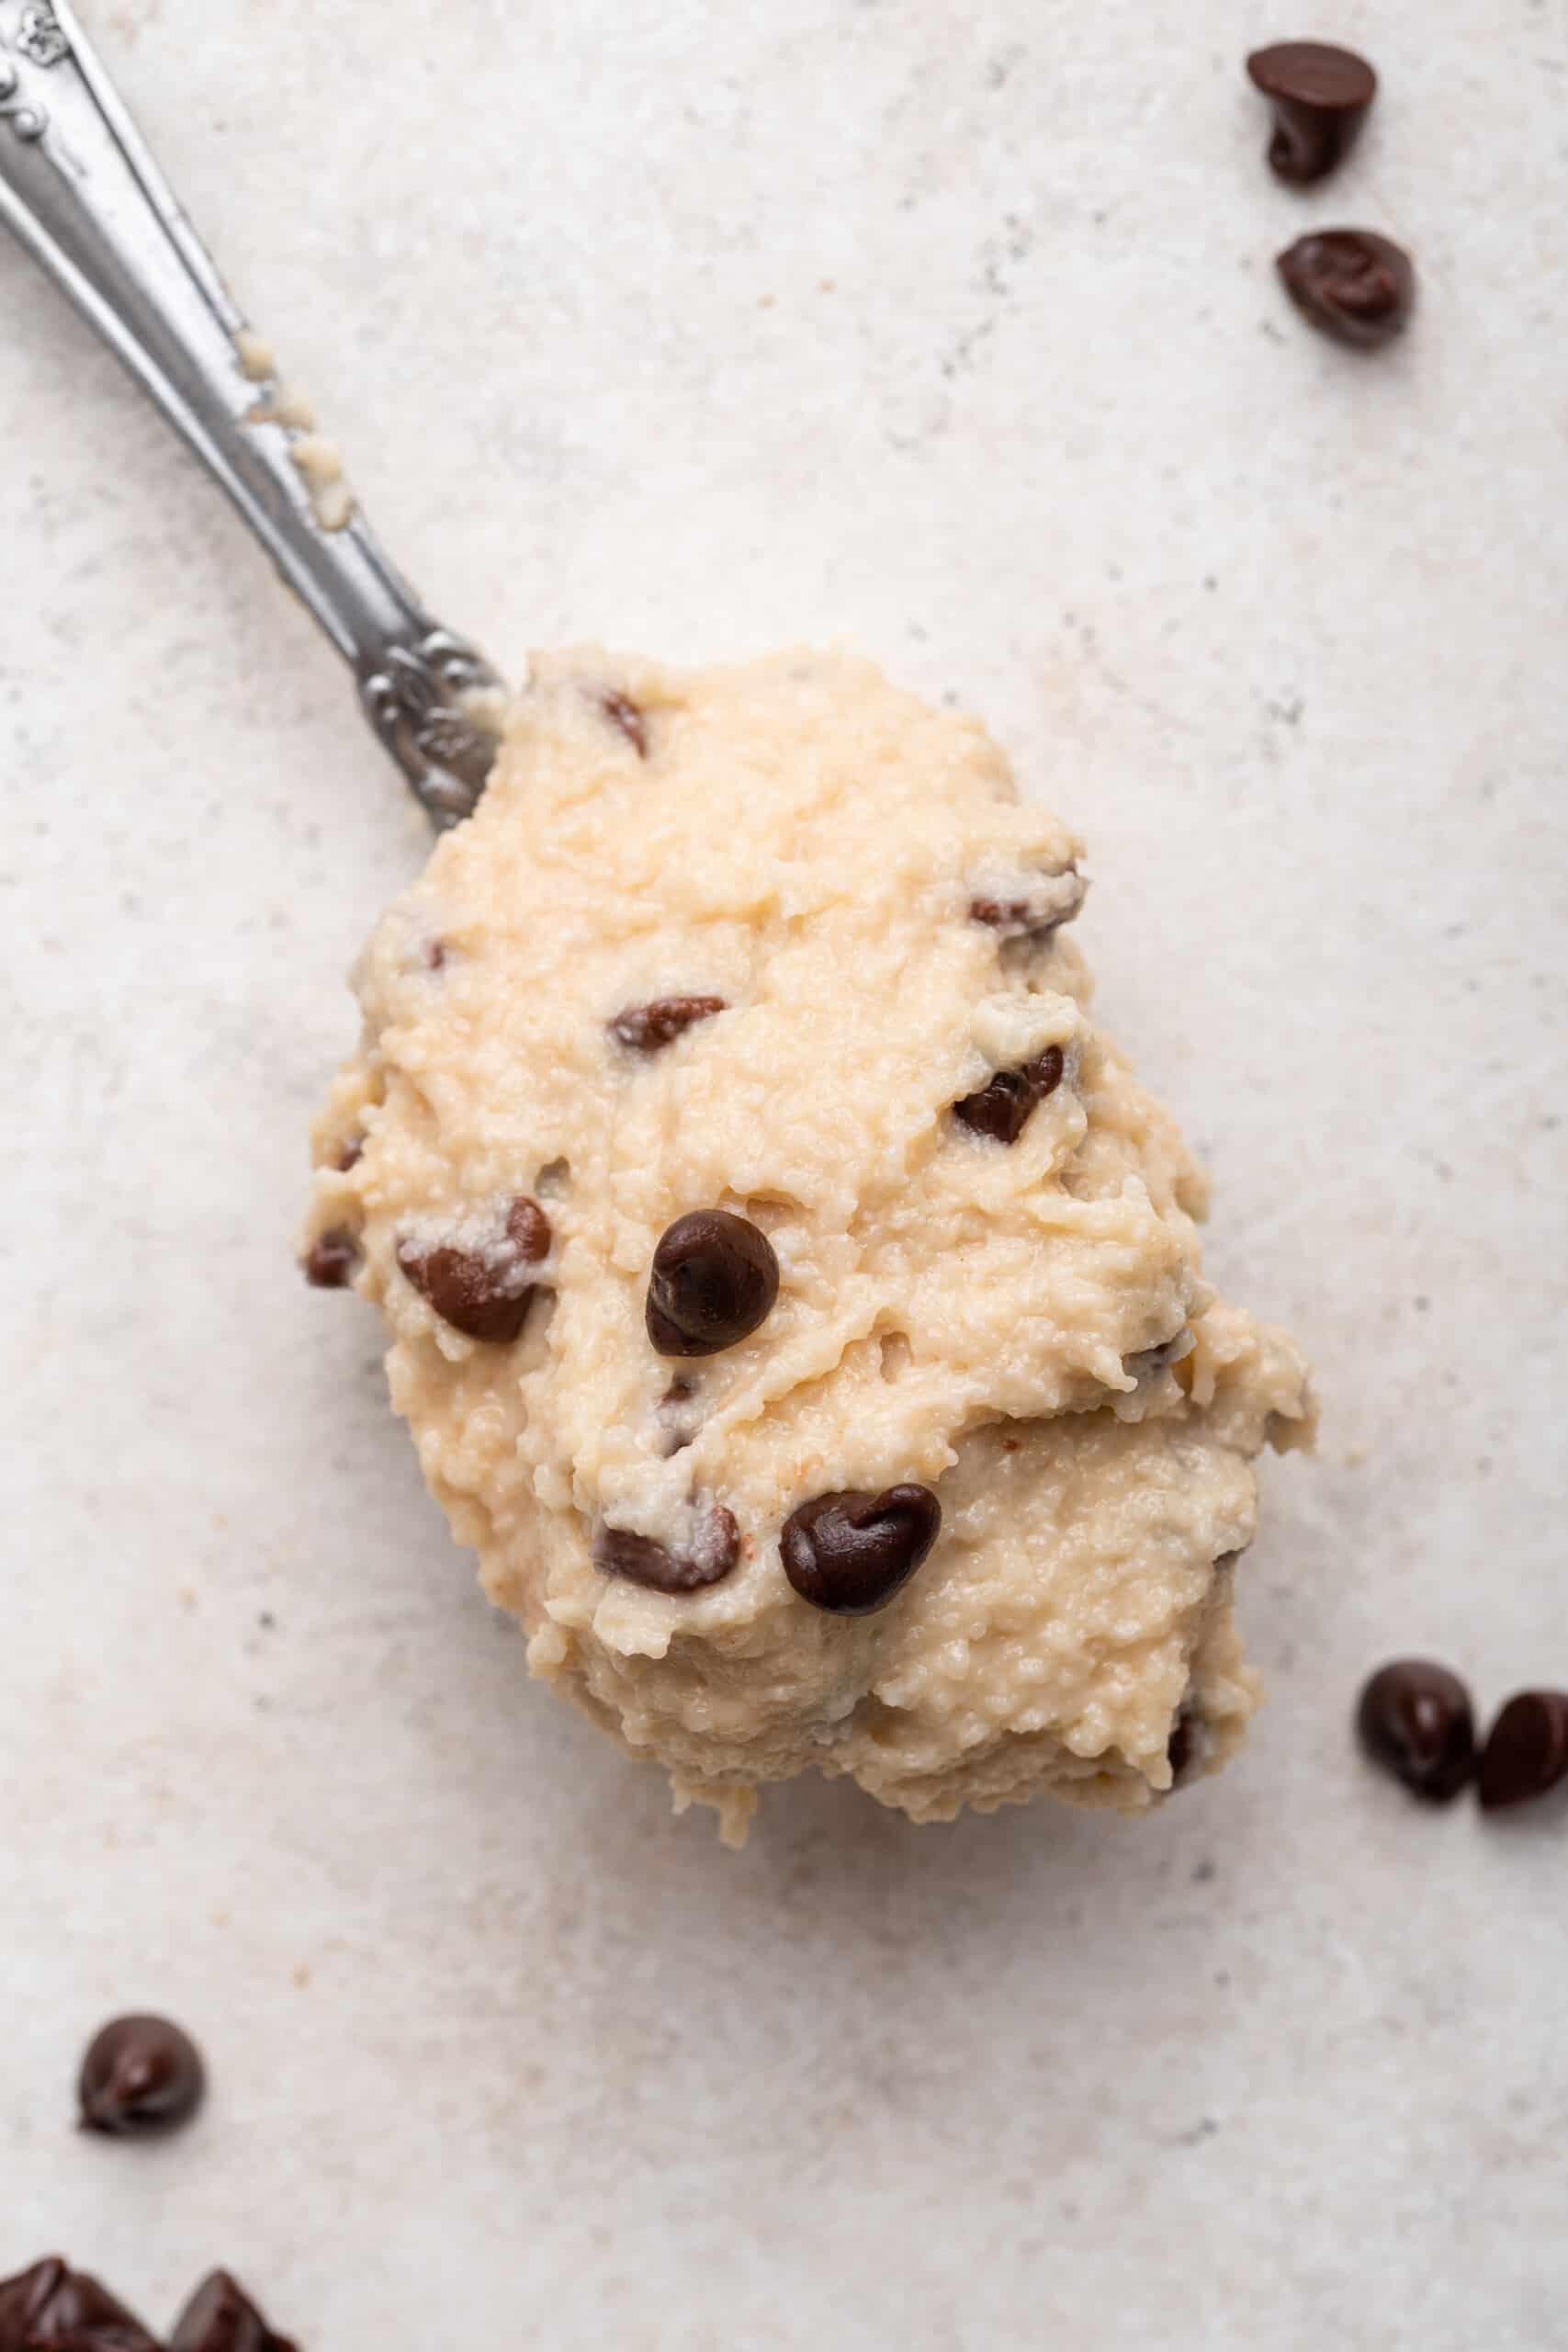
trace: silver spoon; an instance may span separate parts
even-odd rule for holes
[[[365,716],[437,828],[456,824],[478,804],[494,758],[503,694],[500,676],[469,643],[432,618],[384,553],[342,481],[333,448],[314,432],[308,404],[288,392],[262,340],[252,333],[162,175],[66,0],[0,0],[0,216],[148,392],[214,477],[355,674]]]

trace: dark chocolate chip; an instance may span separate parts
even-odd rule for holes
[[[1278,178],[1297,186],[1311,185],[1326,175],[1345,154],[1365,118],[1378,88],[1374,69],[1358,54],[1333,45],[1311,41],[1287,41],[1255,51],[1247,60],[1247,71],[1255,86],[1275,104],[1275,126],[1267,153],[1269,164]]]
[[[169,2352],[297,2352],[293,2343],[274,2332],[257,2307],[231,2274],[218,2269],[206,2278],[182,2312],[170,2340]]]
[[[1477,1789],[1482,1808],[1490,1811],[1516,1805],[1544,1795],[1568,1779],[1568,1693],[1543,1689],[1517,1693],[1506,1703],[1490,1730],[1480,1762]]]
[[[726,1010],[726,1001],[715,995],[691,995],[667,998],[624,1009],[608,1024],[614,1036],[623,1045],[645,1054],[653,1054],[672,1043],[691,1026]]]
[[[88,2047],[79,2074],[78,2093],[83,2127],[111,2135],[141,2136],[169,2129],[187,2120],[199,2105],[205,2086],[204,2063],[195,2043],[176,2024],[153,2015],[130,2015],[113,2020],[99,2030]]]
[[[426,944],[423,952],[423,960],[426,967],[431,972],[438,972],[444,969],[448,958],[448,948],[446,943],[439,938]]]
[[[345,1173],[350,1171],[359,1161],[363,1154],[364,1139],[362,1136],[355,1136],[345,1142],[341,1148],[334,1163],[337,1172]]]
[[[1292,301],[1311,324],[1334,339],[1356,347],[1371,348],[1387,343],[1404,327],[1415,300],[1415,272],[1408,255],[1393,242],[1368,230],[1338,229],[1310,232],[1277,257],[1277,269]]]
[[[972,1130],[1010,1146],[1017,1140],[1035,1107],[1058,1087],[1065,1072],[1065,1056],[1061,1046],[1054,1045],[1021,1069],[997,1072],[984,1088],[953,1104],[954,1116]]]
[[[1360,1693],[1356,1724],[1366,1753],[1416,1794],[1438,1804],[1453,1799],[1472,1775],[1475,1747],[1472,1702],[1464,1684],[1446,1668],[1424,1659],[1393,1660],[1372,1675]]]
[[[1072,863],[1055,874],[1027,877],[1017,892],[977,895],[969,903],[969,919],[1007,937],[1030,936],[1042,939],[1074,919],[1082,907],[1089,885]]]
[[[605,688],[595,691],[594,700],[604,718],[623,734],[642,759],[648,756],[648,741],[645,713],[637,704],[618,690]]]
[[[547,1258],[551,1245],[551,1227],[544,1210],[532,1199],[521,1195],[512,1202],[506,1215],[503,1239],[488,1250],[472,1250],[448,1244],[424,1250],[407,1241],[398,1244],[397,1261],[405,1276],[446,1323],[477,1340],[504,1344],[515,1340],[523,1329],[536,1287],[525,1279],[525,1268]]]
[[[797,1508],[784,1523],[781,1535],[781,1551],[787,1577],[796,1592],[813,1606],[836,1614],[864,1615],[888,1603],[927,1556],[940,1529],[942,1514],[937,1496],[922,1484],[897,1485],[875,1496],[863,1490],[829,1491]]]
[[[344,1228],[332,1228],[320,1235],[310,1249],[303,1261],[303,1269],[308,1284],[325,1289],[348,1287],[359,1261],[360,1253],[356,1236]]]
[[[0,2352],[30,2352],[57,2347],[59,2352],[160,2352],[154,2338],[140,2321],[87,2273],[72,2270],[61,2257],[51,2256],[38,2262],[28,2270],[0,2283]]]
[[[654,1540],[625,1530],[602,1525],[593,1541],[593,1562],[602,1572],[666,1594],[684,1594],[718,1582],[734,1568],[739,1555],[739,1532],[734,1515],[723,1506],[714,1505],[703,1514],[691,1544],[677,1552]]]
[[[779,1291],[777,1259],[765,1235],[748,1220],[724,1210],[696,1211],[678,1218],[667,1228],[654,1253],[646,1304],[646,1327],[653,1347],[666,1356],[699,1356],[716,1352],[739,1342],[757,1329],[772,1311]]]

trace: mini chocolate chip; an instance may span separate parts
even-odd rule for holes
[[[739,1532],[734,1515],[723,1506],[714,1505],[703,1514],[691,1545],[677,1552],[653,1539],[603,1524],[594,1537],[593,1563],[602,1572],[669,1595],[687,1593],[718,1582],[734,1568],[739,1555]]]
[[[169,2352],[297,2352],[291,2341],[277,2335],[231,2274],[217,2269],[203,2281],[178,2318],[170,2340]]]
[[[653,1347],[666,1356],[698,1356],[717,1352],[744,1340],[764,1321],[776,1301],[779,1285],[778,1261],[765,1235],[748,1220],[724,1210],[692,1212],[669,1226],[654,1252],[646,1305],[646,1327]]]
[[[205,2086],[205,2069],[197,2047],[177,2024],[153,2015],[128,2015],[109,2022],[94,2037],[84,2058],[77,2084],[82,2126],[109,2135],[141,2136],[169,2129],[189,2119],[200,2102]]]
[[[1339,229],[1311,232],[1279,255],[1276,266],[1291,300],[1312,325],[1331,337],[1354,347],[1371,348],[1386,344],[1404,327],[1415,300],[1415,272],[1408,255],[1390,240],[1370,231]]]
[[[160,2352],[151,2333],[90,2274],[72,2270],[61,2257],[53,2256],[39,2260],[28,2269],[0,2283],[0,2352],[45,2352],[45,2347],[59,2347],[59,2352]]]
[[[1065,1057],[1062,1047],[1054,1044],[1036,1058],[1019,1069],[997,1072],[984,1088],[954,1103],[953,1114],[972,1130],[1010,1146],[1017,1140],[1036,1106],[1056,1090],[1065,1073]]]
[[[345,1142],[341,1148],[334,1163],[337,1172],[344,1173],[349,1172],[360,1160],[364,1148],[364,1136],[355,1136]]]
[[[795,1509],[781,1532],[781,1552],[790,1585],[809,1604],[835,1614],[863,1615],[888,1604],[927,1556],[941,1527],[941,1506],[935,1494],[922,1484],[897,1484],[877,1496],[863,1490],[829,1491]]]
[[[970,899],[969,920],[1010,936],[1044,937],[1074,919],[1082,908],[1089,886],[1073,863],[1055,874],[1028,878],[1017,893],[977,895]]]
[[[623,1045],[645,1054],[653,1054],[672,1043],[693,1025],[727,1009],[725,999],[710,995],[694,995],[667,998],[624,1009],[608,1024],[614,1036]]]
[[[447,944],[444,941],[437,939],[427,943],[423,951],[423,962],[430,971],[438,972],[445,968],[448,955]]]
[[[308,1284],[325,1289],[348,1287],[359,1261],[360,1253],[356,1236],[344,1228],[332,1228],[320,1235],[309,1250],[303,1261],[303,1269]]]
[[[506,1214],[504,1243],[493,1250],[473,1250],[448,1244],[423,1250],[407,1241],[398,1244],[397,1258],[400,1270],[443,1320],[469,1338],[501,1345],[516,1340],[523,1329],[537,1286],[522,1280],[524,1267],[545,1259],[551,1246],[551,1227],[544,1210],[532,1199],[522,1195],[513,1201]]]
[[[1446,1668],[1427,1660],[1406,1659],[1388,1663],[1371,1677],[1360,1694],[1356,1724],[1366,1753],[1416,1794],[1438,1804],[1453,1799],[1472,1775],[1475,1744],[1472,1702],[1464,1684]]]
[[[594,699],[604,718],[620,731],[633,746],[640,758],[647,759],[648,742],[645,713],[637,704],[618,690],[605,688],[595,691]]]
[[[1345,154],[1366,116],[1378,88],[1374,69],[1356,52],[1316,41],[1287,41],[1254,51],[1247,60],[1247,72],[1257,88],[1274,102],[1275,124],[1267,156],[1275,176],[1298,187],[1313,184],[1326,175]]]
[[[1491,1812],[1543,1796],[1568,1779],[1568,1693],[1547,1690],[1518,1692],[1506,1702],[1493,1724],[1485,1743],[1479,1768],[1478,1791],[1481,1807]]]

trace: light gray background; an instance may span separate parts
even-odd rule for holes
[[[524,1676],[519,1641],[481,1605],[385,1408],[371,1316],[293,1274],[307,1121],[353,1025],[343,968],[423,843],[335,668],[185,457],[12,250],[0,251],[0,691],[8,1387],[0,1711],[0,2274],[59,2244],[162,2322],[209,2260],[231,2261],[310,2352],[537,2344],[557,2352],[980,2352],[1072,2341],[1106,2352],[1535,2351],[1567,2341],[1565,1820],[1426,1816],[1356,1761],[1346,1720],[1363,1671],[1411,1645],[1452,1657],[1483,1696],[1568,1672],[1562,1588],[1564,322],[1568,19],[1560,0],[1347,0],[1306,23],[1247,0],[119,0],[85,16],[241,297],[343,438],[370,512],[439,611],[500,653],[585,635],[694,660],[841,635],[916,687],[986,712],[1026,779],[1088,832],[1097,883],[1082,928],[1107,1012],[1213,1159],[1218,1279],[1303,1335],[1327,1401],[1321,1462],[1275,1467],[1242,1606],[1273,1694],[1243,1766],[1142,1826],[1039,1810],[920,1832],[840,1786],[773,1793],[742,1859]],[[1362,41],[1386,77],[1371,134],[1337,183],[1307,198],[1273,185],[1241,56],[1256,39],[1311,29]],[[209,2047],[215,2094],[197,2129],[148,2151],[85,2143],[67,2128],[77,2048],[104,2013],[151,2002],[186,2018]],[[1404,347],[1365,361],[1316,342],[1283,303],[1269,257],[1304,225],[1350,219],[1395,233],[1419,255],[1424,305]]]

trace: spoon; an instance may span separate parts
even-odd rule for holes
[[[310,405],[283,382],[267,345],[250,329],[150,153],[67,0],[0,0],[0,217],[119,358],[214,477],[355,675],[363,713],[434,825],[445,830],[472,813],[493,763],[505,697],[502,678],[466,639],[434,619],[383,551],[344,482],[335,447],[316,433]]]

